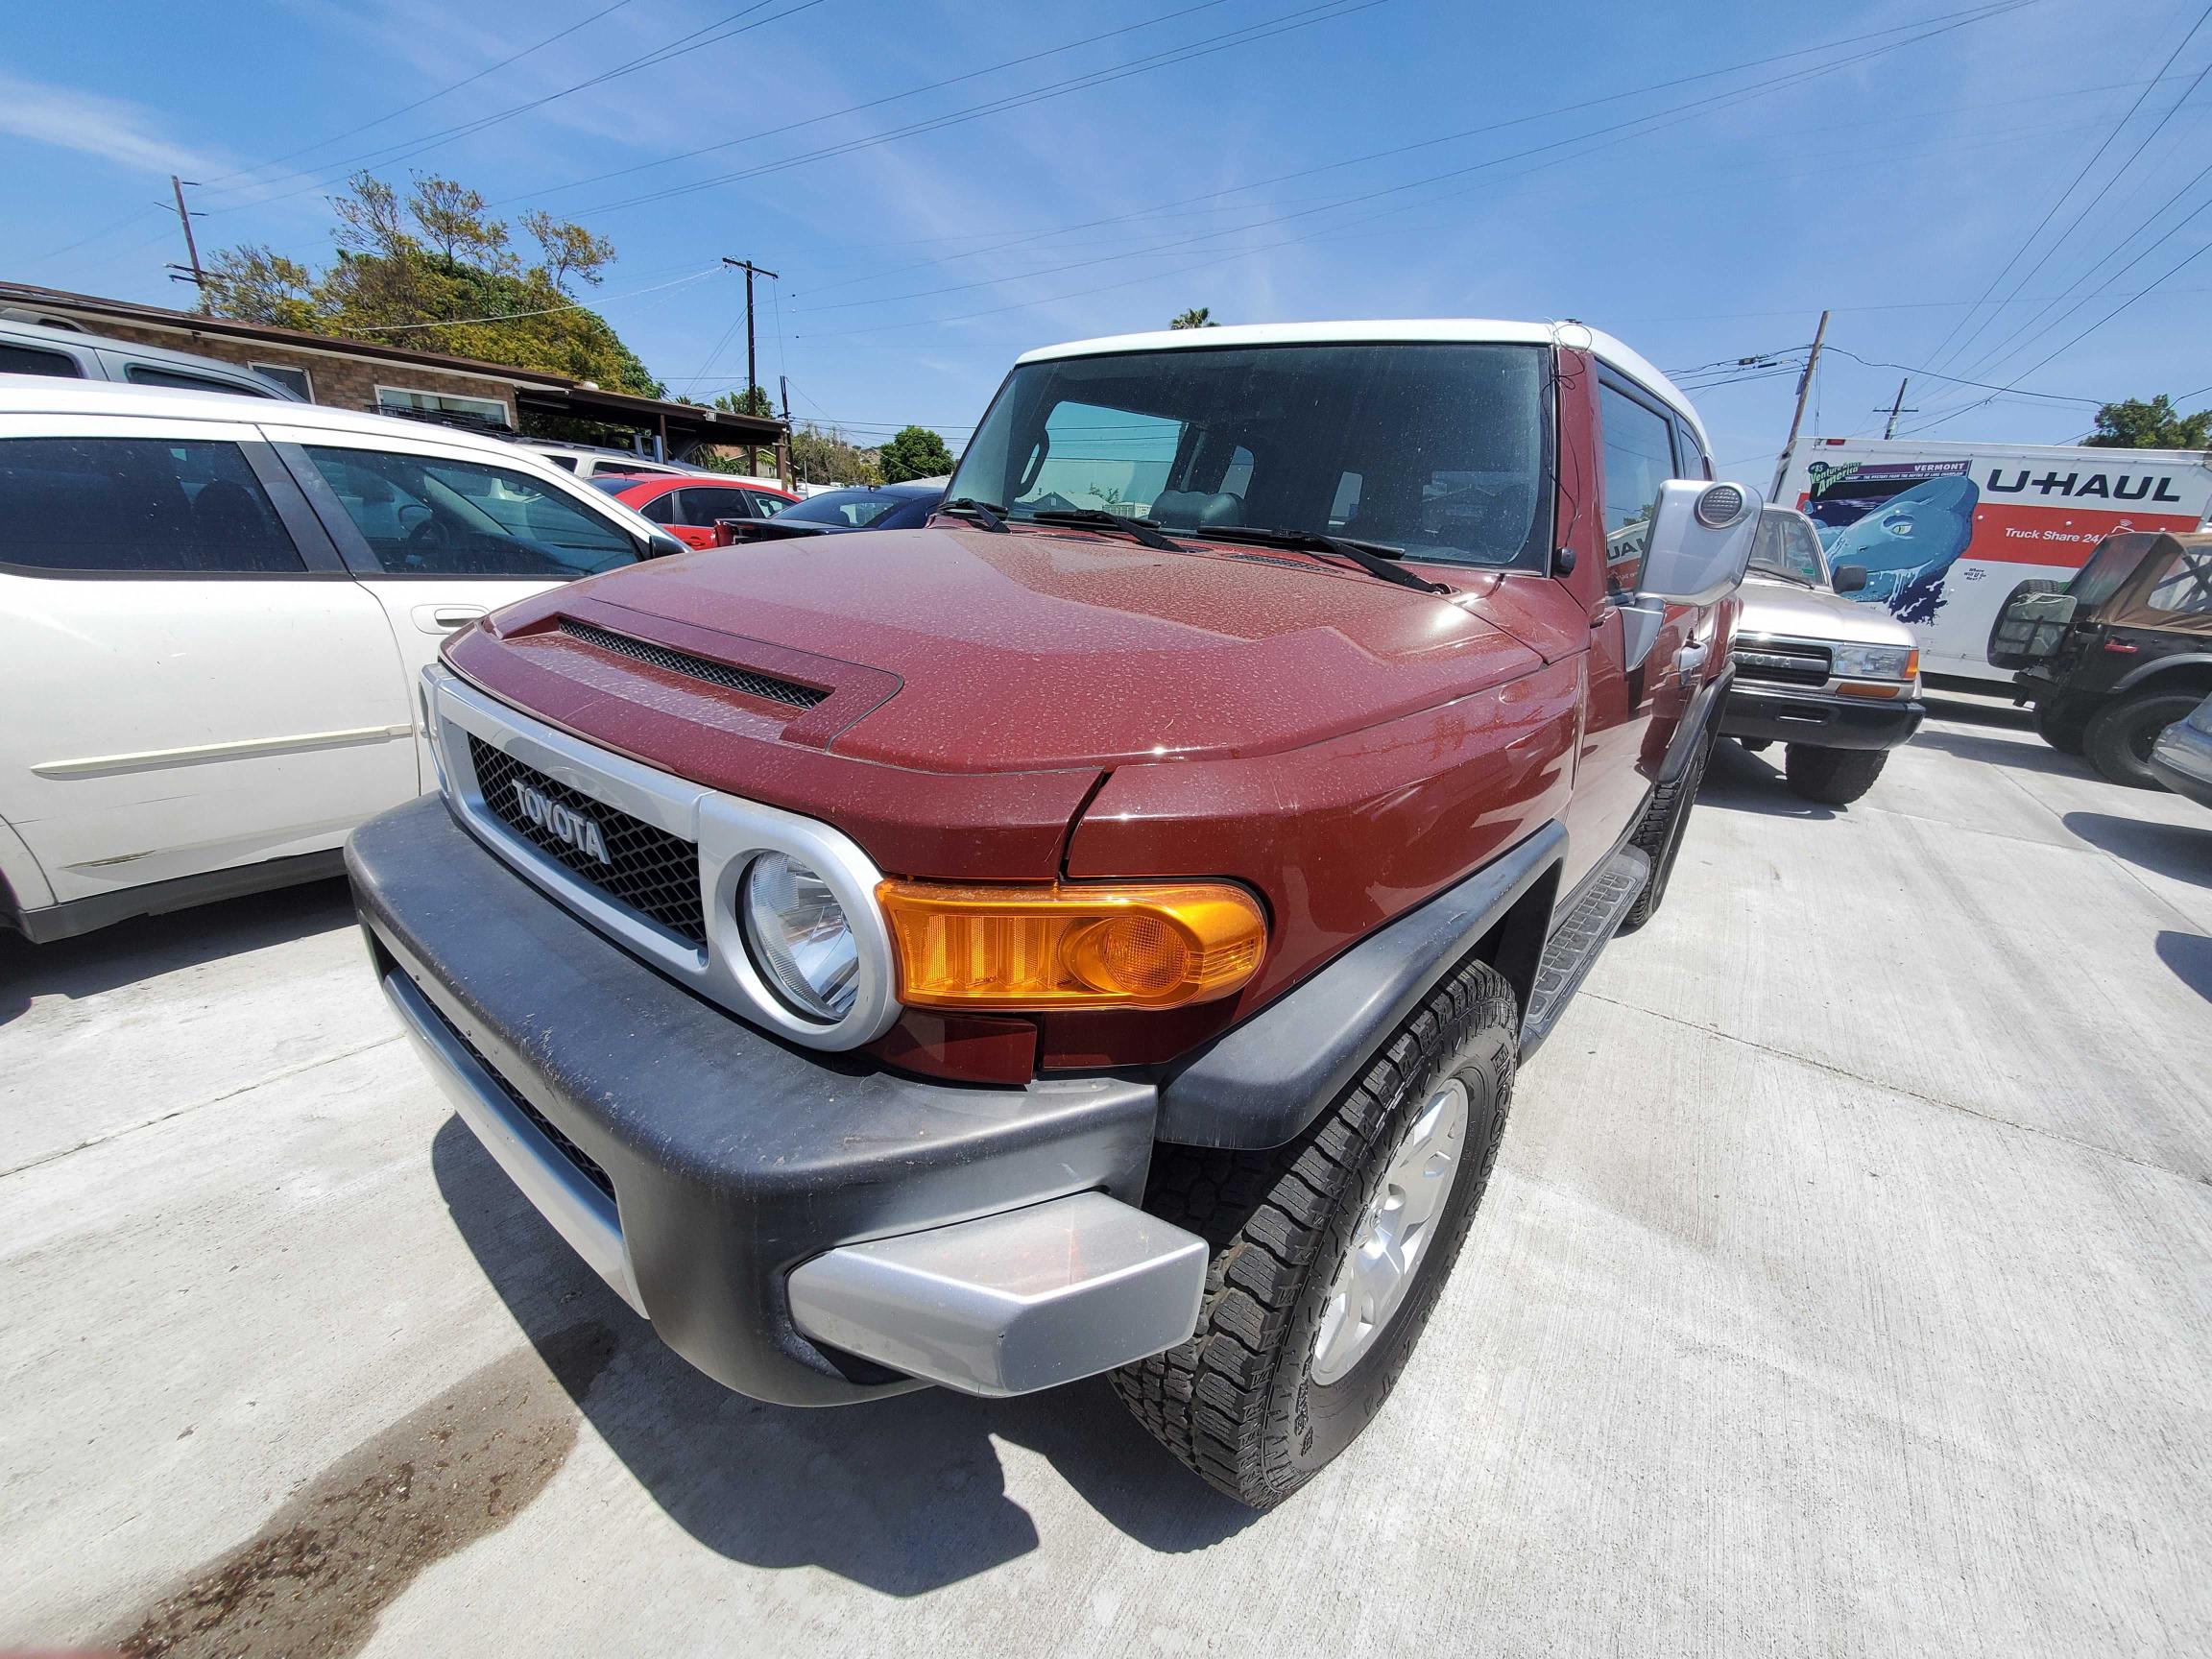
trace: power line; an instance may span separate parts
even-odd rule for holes
[[[585,89],[598,85],[792,16],[822,4],[824,0],[799,0],[782,11],[748,23],[739,21],[765,9],[773,0],[756,0],[751,4],[635,59],[539,97],[488,115],[311,169],[295,172],[292,177],[317,176],[296,188],[216,210],[228,212],[286,200],[340,180],[360,165],[387,165],[411,158],[460,137],[471,135]],[[235,193],[250,186],[232,184],[226,193]]]
[[[1595,138],[1604,141],[1562,159],[1572,159],[1696,117],[1709,106],[1723,107],[1770,94],[2038,1],[2011,0],[2008,4],[1960,14],[1961,18],[1899,41],[1744,87],[1719,93],[1518,152],[1328,203],[1324,205],[1159,246],[1146,252],[1155,253],[1273,224],[1280,224],[1412,190]],[[1233,251],[1166,270],[1080,290],[941,317],[825,331],[794,338],[826,338],[944,325],[1080,298],[1185,275],[1313,238],[1301,235]],[[1363,224],[1407,210],[1407,204],[1349,223]],[[1110,257],[1079,263],[1109,263]]]
[[[589,216],[658,203],[930,132],[1168,66],[1249,45],[1279,35],[1336,20],[1390,2],[1386,0],[1324,0],[1298,10],[1108,69],[1090,72],[893,129],[706,179],[596,204],[579,211]]]
[[[1228,0],[1202,0],[1197,4],[1091,36],[822,114],[652,160],[522,193],[493,204],[498,206],[639,173],[751,143],[1002,72],[1018,66],[1151,27],[1225,4]]]
[[[353,333],[401,332],[513,321],[588,307],[583,301],[571,301],[559,305],[479,317],[444,319],[401,325],[366,326],[349,329]],[[714,265],[667,282],[610,295],[592,297],[592,306],[686,285],[719,274],[722,266]]]
[[[123,228],[153,212],[168,213],[168,204],[157,204],[140,206],[122,218],[70,243],[42,254],[33,256],[29,263],[38,264],[53,260]]]
[[[613,0],[613,4],[463,79],[450,84],[375,118],[248,167],[237,169],[209,182],[208,188],[218,187],[228,180],[258,172],[316,149],[338,142],[386,123],[480,81],[635,3],[635,0]]]
[[[2067,199],[2080,185],[2149,96],[2151,86],[2146,86],[2087,159],[2054,200],[2041,218],[1991,280],[1983,298],[1986,300],[2055,217]],[[2208,18],[2212,18],[2212,7],[2208,7],[2169,56],[2152,82],[2153,86]],[[1968,319],[1961,319],[1938,343],[1932,356],[1936,363],[1944,363],[1963,349],[1964,342],[1947,353],[1945,349]]]
[[[1178,199],[1136,211],[1016,235],[996,245],[914,262],[804,291],[809,297],[858,282],[994,252],[1053,237],[1163,214],[1190,205],[1446,144],[1683,85],[1760,68],[1906,32],[1922,25],[1909,23],[1661,82],[1648,84],[1535,112]],[[2039,0],[2015,0],[2009,5],[1984,5],[1927,20],[1932,23],[1948,23],[1955,19],[1977,20]]]

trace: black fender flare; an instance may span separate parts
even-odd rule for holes
[[[2205,675],[2212,675],[2212,652],[2183,652],[2156,658],[2132,667],[2110,686],[2106,696],[2125,694],[2136,688],[2144,683],[2176,669],[2195,669]]]
[[[1242,1149],[1273,1148],[1294,1139],[1341,1093],[1381,1044],[1455,967],[1503,923],[1498,967],[1515,985],[1524,1008],[1545,941],[1567,844],[1567,830],[1555,820],[1550,820],[1478,871],[1378,929],[1241,1023],[1206,1044],[1160,1082],[1156,1139],[1176,1144]]]

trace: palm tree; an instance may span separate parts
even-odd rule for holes
[[[1171,321],[1170,327],[1178,330],[1214,326],[1208,307],[1198,307],[1186,310]]]

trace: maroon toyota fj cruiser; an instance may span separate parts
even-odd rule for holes
[[[682,1356],[730,1387],[771,1402],[838,1404],[934,1382],[990,1396],[1102,1373],[1180,1459],[1245,1503],[1279,1501],[1346,1445],[1385,1399],[1446,1279],[1496,1157],[1513,1079],[1615,928],[1642,922],[1662,897],[1726,692],[1733,603],[1762,503],[1753,490],[1717,483],[1690,403],[1636,353],[1579,325],[1444,322],[1226,328],[1097,341],[1028,354],[1006,379],[928,528],[714,549],[654,561],[527,600],[453,637],[422,690],[444,794],[365,825],[348,852],[375,971],[459,1113],[554,1228]]]

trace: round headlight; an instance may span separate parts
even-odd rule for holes
[[[813,869],[783,853],[767,853],[755,859],[746,873],[738,903],[746,937],[757,966],[778,994],[800,1015],[825,1022],[840,1020],[853,1009],[857,990],[858,948],[848,917],[827,882]]]
[[[1746,501],[1743,492],[1733,485],[1715,484],[1702,491],[1695,502],[1695,515],[1698,521],[1708,529],[1717,530],[1724,529],[1738,521],[1744,512]]]

